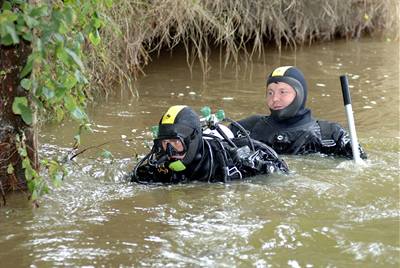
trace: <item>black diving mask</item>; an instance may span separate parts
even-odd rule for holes
[[[181,160],[183,159],[177,159],[176,157],[184,156],[187,151],[186,146],[184,140],[180,137],[163,138],[155,139],[154,143],[157,149],[159,162],[158,164],[162,164],[166,166],[170,169],[177,172],[182,171],[187,168]],[[179,142],[182,149],[181,151],[172,144]],[[173,142],[168,142],[163,145],[166,140],[170,140]],[[160,159],[162,163],[160,163]]]

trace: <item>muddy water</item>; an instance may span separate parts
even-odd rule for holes
[[[164,267],[397,267],[400,263],[399,222],[399,43],[364,39],[350,42],[341,41],[301,48],[296,51],[268,51],[264,59],[255,59],[250,63],[224,68],[217,53],[212,54],[210,72],[204,77],[199,66],[195,64],[191,73],[187,68],[184,52],[163,55],[148,66],[147,73],[136,85],[140,98],[133,98],[129,92],[117,89],[117,94],[99,102],[89,109],[94,133],[82,137],[82,148],[110,142],[102,147],[92,149],[78,156],[75,162],[69,164],[70,171],[63,185],[41,200],[41,208],[32,210],[24,195],[10,195],[7,207],[0,208],[0,251],[1,267],[109,266]],[[238,119],[254,113],[265,113],[264,92],[264,81],[266,73],[278,65],[297,65],[304,71],[309,83],[308,105],[316,117],[346,124],[340,88],[339,75],[349,73],[355,117],[359,139],[369,156],[366,167],[357,168],[349,161],[316,155],[304,157],[284,156],[293,172],[289,175],[259,176],[250,180],[225,184],[210,184],[198,183],[165,187],[129,184],[120,179],[135,164],[135,155],[143,155],[147,150],[146,141],[150,139],[149,127],[157,123],[162,112],[173,104],[188,104],[198,110],[204,105],[223,109],[229,118]],[[61,157],[68,154],[74,132],[74,123],[67,122],[61,127],[45,126],[41,134],[42,156]],[[114,154],[114,160],[105,160],[99,157],[103,148]]]

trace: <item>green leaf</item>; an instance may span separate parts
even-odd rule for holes
[[[101,156],[106,159],[112,159],[114,157],[112,153],[107,150],[103,149]]]
[[[23,120],[26,124],[31,125],[32,123],[32,111],[30,107],[28,106],[28,102],[26,98],[27,97],[16,97],[13,102],[12,109],[12,110],[14,113],[15,114],[20,114]]]
[[[24,40],[31,42],[33,39],[32,31],[31,33],[30,31],[25,33],[22,35],[22,36]]]
[[[30,90],[32,86],[32,81],[29,79],[23,79],[20,84],[21,84],[22,87],[26,90]]]
[[[38,196],[38,192],[35,188],[35,191],[34,189],[30,198],[32,202],[33,201],[37,200],[39,195]]]
[[[39,21],[32,17],[26,14],[24,14],[24,19],[27,26],[31,29],[32,29],[39,25],[40,24]]]
[[[32,9],[30,13],[30,16],[34,17],[38,17],[47,16],[48,14],[48,7],[47,5],[43,5]]]
[[[12,37],[9,34],[5,35],[5,36],[1,38],[1,44],[5,46],[9,46],[14,44]]]
[[[60,122],[63,120],[64,116],[64,112],[61,108],[57,107],[56,112],[56,119],[59,123]]]
[[[21,109],[22,111],[21,116],[23,120],[27,125],[31,125],[33,121],[32,115],[32,111],[30,107],[22,106]]]
[[[77,69],[74,74],[75,77],[79,83],[81,83],[85,84],[89,83],[89,82],[83,74]]]
[[[12,8],[12,6],[10,2],[8,1],[6,1],[3,3],[2,10],[9,10],[9,12]]]
[[[11,174],[10,175],[14,173],[14,168],[12,164],[10,162],[7,168],[7,174]]]
[[[28,106],[28,101],[26,97],[15,97],[13,102],[12,109],[12,110],[14,114],[21,114],[22,112],[23,111],[19,108],[22,106]]]
[[[28,154],[27,153],[26,148],[19,148],[18,152],[20,156],[25,157],[22,162],[22,167],[25,168],[28,166],[30,166],[30,163],[28,158],[26,158]]]
[[[101,40],[98,30],[95,30],[95,32],[90,32],[89,35],[89,39],[93,45],[97,46],[97,44],[98,46]]]
[[[67,48],[65,48],[66,53],[72,58],[72,59],[80,68],[82,71],[84,68],[84,66],[79,56],[73,51]]]
[[[64,106],[65,106],[67,110],[71,112],[76,109],[76,105],[77,106],[75,101],[72,96],[68,95],[67,94],[64,98]]]
[[[73,24],[76,19],[76,15],[74,9],[72,7],[68,6],[65,9],[64,13],[65,13],[66,22],[69,24]]]
[[[19,38],[15,30],[15,28],[14,24],[9,24],[11,25],[5,25],[5,29],[7,33],[11,36],[13,43],[14,44],[18,44],[19,42]]]
[[[29,181],[33,179],[34,178],[34,174],[33,170],[34,171],[30,165],[26,167],[25,170],[25,177],[27,181]]]
[[[36,186],[36,184],[34,180],[29,180],[28,182],[27,180],[27,185],[30,192],[33,192]]]
[[[102,25],[102,20],[97,18],[93,18],[92,20],[92,24],[95,29],[99,29]]]
[[[77,83],[77,79],[73,76],[70,74],[68,74],[65,78],[65,82],[64,80],[63,85],[68,89],[70,89],[74,87]]]
[[[58,46],[56,50],[56,54],[57,58],[61,60],[64,64],[68,65],[69,61],[69,57],[64,47]]]
[[[25,65],[20,74],[20,78],[22,78],[29,74],[32,71],[34,58],[34,54],[32,54],[28,57],[27,61],[26,65]]]
[[[105,0],[105,3],[108,8],[111,8],[113,3],[113,0]]]
[[[50,100],[54,98],[55,96],[55,94],[54,90],[48,88],[44,86],[42,88],[42,93],[44,97],[48,100]]]
[[[53,185],[56,187],[60,187],[62,184],[63,174],[62,172],[59,172],[55,173],[52,177]]]
[[[80,121],[84,119],[85,117],[86,119],[86,114],[83,112],[82,111],[80,108],[76,107],[72,112],[70,112],[73,117],[74,118]]]

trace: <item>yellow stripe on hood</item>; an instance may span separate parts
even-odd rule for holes
[[[280,76],[284,76],[284,74],[288,69],[294,67],[292,66],[283,66],[281,67],[276,68],[273,72],[272,71],[271,77]]]
[[[174,124],[174,122],[178,113],[187,106],[185,105],[176,105],[171,107],[170,107],[166,113],[164,115],[162,119],[161,124]]]

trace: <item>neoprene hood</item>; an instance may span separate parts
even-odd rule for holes
[[[293,66],[283,66],[275,69],[269,75],[267,79],[267,86],[272,83],[283,82],[288,84],[296,91],[296,96],[292,102],[286,108],[279,110],[274,110],[270,109],[271,115],[275,120],[280,121],[288,119],[295,116],[304,109],[307,97],[307,84],[303,74],[299,69]]]
[[[188,165],[194,160],[197,153],[202,140],[202,134],[200,120],[198,115],[190,107],[182,105],[177,105],[169,108],[168,111],[164,114],[160,120],[158,134],[157,138],[158,140],[174,138],[178,138],[182,140],[184,144],[186,152],[185,156],[181,161],[184,165]]]

